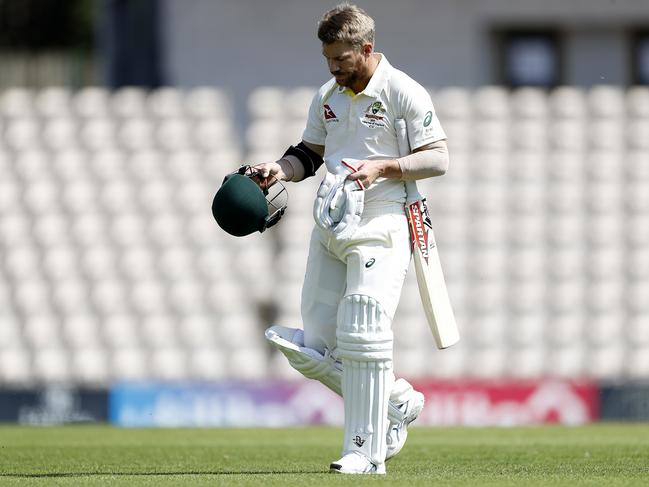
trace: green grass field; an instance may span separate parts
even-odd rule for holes
[[[189,485],[268,486],[360,485],[373,484],[408,486],[449,485],[460,486],[595,485],[612,486],[649,485],[649,425],[595,425],[586,427],[552,427],[497,429],[441,428],[411,428],[409,442],[400,455],[388,463],[388,476],[343,476],[328,473],[328,463],[337,458],[342,431],[334,428],[261,429],[166,429],[148,430],[118,429],[105,426],[37,427],[0,426],[0,486],[27,485],[72,485],[167,486]]]

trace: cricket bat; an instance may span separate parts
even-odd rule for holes
[[[430,218],[425,199],[419,192],[415,181],[407,181],[406,186],[407,195],[406,206],[406,214],[410,231],[412,249],[414,264],[419,291],[427,321],[438,348],[443,349],[450,347],[459,341],[459,332],[448,294]],[[395,119],[395,126],[400,156],[410,154],[410,148],[405,119]]]

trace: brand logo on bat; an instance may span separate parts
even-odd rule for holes
[[[421,252],[426,262],[428,263],[429,251],[428,233],[425,228],[425,224],[423,220],[418,201],[409,206],[411,233],[413,244],[413,251],[416,244]]]
[[[359,447],[362,447],[366,440],[361,438],[358,434],[353,440],[353,443]]]

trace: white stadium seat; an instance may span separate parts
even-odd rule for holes
[[[187,371],[186,354],[179,348],[169,346],[164,348],[156,349],[151,353],[150,364],[151,370],[150,372],[152,377],[168,381],[179,380],[183,379],[187,377]]]
[[[582,377],[584,373],[589,367],[589,363],[585,361],[585,354],[584,347],[576,342],[566,343],[565,346],[550,349],[545,364],[545,376],[556,378],[561,378],[568,379],[578,377]]]
[[[68,383],[72,381],[71,366],[69,356],[65,349],[54,347],[48,347],[40,350],[34,356],[34,375],[36,380],[40,382],[51,383]]]
[[[619,119],[625,116],[625,107],[624,92],[620,87],[609,85],[601,85],[591,88],[587,95],[587,101],[590,115],[595,118],[608,118]]]
[[[57,282],[52,287],[52,298],[54,306],[59,313],[66,317],[75,316],[81,313],[90,313],[92,308],[90,300],[90,295],[87,283],[85,279],[81,279],[75,276],[66,276],[64,279]]]
[[[34,105],[39,115],[50,118],[65,117],[72,116],[72,94],[69,88],[60,86],[53,86],[44,88],[37,93],[34,101]]]
[[[117,147],[116,132],[116,125],[111,119],[105,118],[93,118],[85,121],[82,126],[80,132],[80,137],[83,147],[91,151],[110,150]]]
[[[146,98],[147,109],[149,113],[157,117],[164,118],[172,118],[182,116],[184,111],[184,93],[177,89],[169,87],[163,87],[151,91]]]
[[[117,275],[118,269],[117,253],[113,251],[112,247],[108,246],[105,238],[98,238],[96,244],[89,246],[82,251],[81,258],[81,266],[84,274],[90,279],[97,281],[108,278],[113,278]]]
[[[71,372],[74,378],[85,384],[104,386],[108,383],[109,376],[108,363],[108,356],[105,350],[101,348],[86,348],[75,352],[72,357],[71,362]]]
[[[557,150],[566,151],[584,151],[587,146],[587,130],[583,121],[570,118],[566,119],[559,119],[552,122],[549,127],[549,142],[551,147]]]
[[[513,148],[517,149],[542,152],[549,145],[549,128],[547,122],[543,120],[530,119],[530,120],[525,119],[523,120],[517,120],[512,126],[511,139]]]
[[[433,101],[438,116],[445,120],[450,119],[467,119],[471,117],[473,109],[471,101],[471,94],[469,90],[457,87],[451,87],[442,89],[435,92],[433,96]]]
[[[641,347],[633,347],[630,351],[625,354],[624,365],[625,375],[631,379],[644,380],[649,376],[649,346],[645,345]]]
[[[34,93],[27,88],[15,87],[3,90],[3,91],[0,97],[0,114],[8,118],[15,118],[30,117],[34,115]]]
[[[78,309],[70,312],[62,321],[62,333],[66,344],[77,353],[84,351],[90,351],[99,352],[103,350],[103,344],[101,338],[99,318],[90,311]]]
[[[139,324],[138,329],[142,337],[142,342],[148,349],[162,349],[174,347],[178,342],[175,330],[176,326],[175,319],[170,315],[154,310],[151,314],[143,318]]]
[[[148,359],[143,350],[135,346],[131,345],[123,348],[117,348],[113,354],[109,358],[109,369],[112,380],[140,380],[150,378],[148,367]]]
[[[107,89],[99,87],[84,87],[73,96],[72,104],[75,111],[79,116],[86,118],[96,118],[94,117],[104,118],[109,115],[109,94]]]
[[[215,118],[201,120],[197,122],[193,129],[194,138],[192,143],[199,149],[206,151],[217,151],[232,145],[235,138],[231,124],[227,120]]]
[[[510,102],[512,115],[519,119],[542,119],[546,117],[549,109],[546,92],[540,88],[524,87],[516,90],[512,92]]]
[[[140,314],[145,315],[158,313],[166,310],[168,303],[167,298],[168,298],[166,290],[163,284],[158,280],[152,278],[134,282],[128,293],[133,309]]]
[[[127,163],[126,158],[123,153],[115,149],[107,149],[94,152],[89,156],[88,164],[94,175],[102,184],[104,183],[123,179],[127,175],[126,171]]]
[[[230,378],[228,367],[227,356],[219,349],[202,346],[203,347],[193,349],[188,358],[188,366],[189,377],[200,380],[216,381]]]
[[[90,177],[90,173],[88,161],[89,157],[83,152],[76,148],[72,147],[61,150],[54,154],[51,160],[53,171],[63,184],[63,191],[69,185],[77,181],[87,181]]]
[[[649,248],[636,248],[628,251],[626,255],[626,272],[629,277],[634,280],[643,281],[649,281]]]
[[[216,346],[218,332],[214,318],[209,314],[205,313],[201,313],[193,309],[190,313],[186,313],[183,318],[178,324],[178,335],[186,345],[192,348],[199,349]]]
[[[124,213],[114,217],[110,226],[109,230],[112,241],[121,247],[125,248],[144,245],[146,234],[142,231],[146,226],[146,220],[138,213]],[[112,202],[119,206],[120,204],[116,199]],[[127,211],[131,208],[125,207],[124,210]]]
[[[306,120],[308,113],[308,109],[317,90],[310,87],[299,87],[289,91],[286,95],[286,103],[288,110],[287,116],[294,118],[302,122]]]
[[[43,139],[46,147],[53,151],[57,151],[75,148],[79,146],[78,131],[78,127],[76,123],[73,119],[61,116],[49,119],[43,130]]]
[[[168,151],[174,151],[188,149],[192,148],[192,127],[185,119],[178,117],[176,118],[169,118],[160,122],[155,129],[156,145]]]
[[[24,386],[29,385],[33,378],[32,363],[32,358],[30,353],[27,349],[19,348],[13,348],[4,350],[0,354],[0,383],[7,384],[14,386]]]
[[[560,86],[549,93],[549,102],[551,114],[556,118],[565,119],[580,119],[584,117],[587,111],[585,94],[579,88],[566,86]]]
[[[610,344],[624,345],[624,327],[627,326],[626,317],[619,309],[612,310],[603,310],[598,313],[588,315],[587,320],[587,325],[585,329],[588,342],[596,346],[606,346]]]
[[[50,280],[57,281],[78,276],[80,272],[78,260],[78,255],[73,247],[63,246],[53,246],[46,249],[43,255],[42,261],[42,265],[44,273]]]
[[[642,315],[649,311],[649,301],[647,298],[649,291],[649,280],[644,279],[642,280],[635,281],[628,283],[625,289],[624,299],[629,310],[635,314]]]
[[[600,347],[590,349],[586,359],[588,365],[585,369],[586,374],[590,377],[601,380],[609,381],[622,375],[624,364],[624,352],[623,348],[620,344],[614,343],[604,345]]]
[[[469,362],[466,367],[465,371],[469,377],[474,377],[479,379],[490,380],[502,377],[507,365],[505,351],[502,347],[495,346],[488,348],[481,348],[477,350],[469,356]]]
[[[143,118],[128,118],[121,123],[117,131],[118,142],[122,148],[128,151],[134,151],[150,149],[155,146],[155,142],[154,127],[150,120]]]
[[[205,118],[218,118],[229,119],[232,114],[232,108],[230,98],[225,92],[213,87],[197,87],[188,91],[184,101],[187,113],[194,118],[198,119]]]
[[[628,89],[625,97],[627,114],[632,117],[649,119],[649,87],[645,86],[635,86]]]
[[[185,279],[177,280],[170,284],[168,297],[170,306],[177,312],[182,315],[202,311],[205,307],[206,301],[205,299],[204,286],[194,280],[186,277]]]
[[[141,117],[147,115],[146,98],[146,92],[143,88],[135,87],[123,87],[114,92],[110,99],[110,106],[114,115],[124,119]]]
[[[649,137],[647,137],[647,133],[649,133],[649,115],[645,119],[639,120],[631,120],[627,123],[625,132],[626,134],[626,142],[628,147],[635,150],[641,150],[645,152],[649,150]]]
[[[505,334],[514,346],[515,351],[519,346],[536,348],[542,346],[545,342],[545,333],[547,329],[547,319],[544,313],[537,310],[530,311],[517,314],[515,313],[510,316]]]
[[[286,106],[284,90],[274,87],[261,87],[254,90],[248,97],[248,110],[253,118],[270,119],[277,119],[282,117]]]
[[[18,311],[24,313],[35,314],[39,313],[46,316],[51,312],[52,308],[51,302],[50,289],[45,281],[35,276],[31,276],[26,280],[14,283],[14,291],[13,295],[14,303]]]
[[[149,279],[154,279],[156,276],[156,263],[154,254],[147,246],[136,246],[125,249],[119,256],[119,271],[128,279],[134,281],[141,281]]]
[[[134,176],[135,182],[139,183],[141,189],[146,186],[149,182],[160,180],[163,169],[164,153],[160,152],[153,148],[142,148],[130,153],[128,158],[124,162],[126,173]]]
[[[91,289],[91,300],[95,308],[104,314],[113,314],[121,312],[126,313],[128,312],[127,290],[123,282],[115,278],[107,278],[94,282]]]
[[[531,345],[526,347],[514,350],[511,357],[507,360],[507,364],[505,368],[505,373],[510,377],[516,379],[535,379],[544,375],[544,367],[547,359],[546,352],[542,347]]]
[[[141,341],[139,337],[138,329],[139,327],[137,320],[129,314],[123,312],[121,313],[115,313],[106,316],[102,324],[102,337],[110,348],[119,352],[121,349],[127,350],[130,348],[137,347]]]
[[[504,119],[509,116],[510,110],[508,93],[506,88],[497,86],[485,86],[475,90],[472,97],[473,111],[474,115],[478,118],[487,119]]]

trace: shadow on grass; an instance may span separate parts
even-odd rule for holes
[[[211,476],[244,475],[274,475],[297,474],[311,474],[328,473],[327,471],[317,470],[311,471],[217,471],[213,472],[207,471],[201,471],[189,472],[185,471],[177,472],[72,472],[50,473],[0,473],[0,478],[70,478],[81,477],[104,476],[187,476],[206,475]]]

